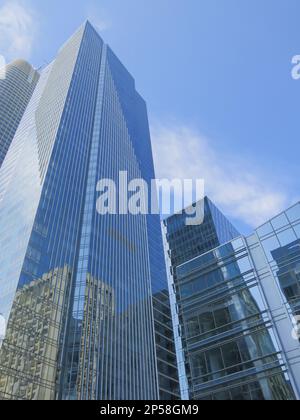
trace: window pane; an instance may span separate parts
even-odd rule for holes
[[[297,238],[292,228],[278,234],[278,237],[282,247],[290,244],[296,241],[297,239]]]
[[[200,328],[199,326],[200,332],[201,334],[215,329],[215,324],[213,316],[213,314],[209,312],[202,314],[199,317],[199,322]]]
[[[238,365],[242,362],[238,347],[235,341],[222,347],[222,351],[225,365],[225,367],[230,367]]]
[[[272,220],[272,224],[275,230],[281,229],[289,224],[289,222],[285,214],[284,213],[280,215]]]
[[[290,221],[290,222],[294,222],[298,220],[300,220],[300,204],[297,204],[286,212],[287,215]]]
[[[272,225],[270,223],[266,223],[266,224],[262,226],[258,229],[257,228],[257,233],[259,237],[261,237],[265,236],[274,232]]]
[[[262,244],[264,248],[267,255],[268,260],[271,261],[273,260],[273,256],[272,253],[275,249],[276,250],[281,247],[279,242],[276,236],[274,236],[264,241],[263,240]]]

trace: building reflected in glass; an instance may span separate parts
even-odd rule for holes
[[[179,310],[185,365],[189,395],[192,400],[287,400],[299,399],[300,371],[300,350],[299,343],[293,336],[294,323],[293,314],[298,314],[298,295],[299,240],[300,206],[296,205],[285,213],[260,228],[249,238],[239,237],[185,262],[173,268]],[[168,231],[168,220],[166,226]]]
[[[283,295],[285,305],[288,305],[289,309],[295,316],[300,315],[300,234],[300,205],[296,204],[295,206],[271,220],[257,230],[257,235],[260,243],[264,251],[272,272],[278,283]]]
[[[61,351],[59,344],[59,338],[67,327],[67,310],[70,297],[70,283],[72,276],[72,272],[68,266],[61,269],[56,269],[17,291],[6,332],[6,337],[0,353],[0,361],[1,369],[6,371],[5,375],[0,375],[0,393],[3,398],[9,399],[12,394],[17,399],[40,400],[51,400],[56,398],[56,382]],[[86,381],[88,377],[90,382],[96,380],[95,376],[97,359],[93,358],[94,363],[84,366],[84,351],[86,342],[97,339],[103,326],[104,318],[108,317],[111,321],[115,315],[114,293],[108,286],[88,275],[82,328],[86,331],[85,335],[80,336],[78,341],[80,370],[82,374],[77,378],[77,387],[87,386]],[[93,296],[93,300],[89,300],[89,296]]]
[[[271,252],[272,256],[278,267],[277,276],[281,288],[287,301],[289,304],[294,315],[300,315],[300,240],[297,240],[283,247],[281,247]]]
[[[30,64],[23,60],[16,60],[5,67],[5,78],[0,78],[0,169],[1,167],[14,136],[39,79],[39,74]]]

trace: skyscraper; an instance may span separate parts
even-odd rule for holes
[[[175,274],[177,266],[223,244],[240,235],[236,229],[231,223],[213,203],[208,197],[205,197],[203,205],[204,213],[203,223],[192,226],[186,224],[186,215],[185,211],[174,215],[166,219],[164,223],[166,227],[167,240],[169,247],[169,255],[171,260],[172,268]]]
[[[100,215],[96,210],[98,180],[111,179],[119,187],[119,171],[126,172],[129,180],[142,178],[149,182],[154,176],[153,164],[146,105],[136,90],[134,80],[88,21],[71,38],[60,50],[55,60],[41,72],[41,77],[0,172],[0,311],[7,320],[7,332],[0,351],[0,399],[89,399],[102,400],[179,399],[178,377],[159,217],[151,215],[114,214]]]
[[[0,79],[0,169],[4,159],[26,108],[39,79],[39,73],[33,69],[30,64],[23,60],[17,60],[6,66],[4,79]]]
[[[188,390],[191,399],[200,400],[289,400],[300,399],[300,357],[299,334],[294,316],[299,314],[299,272],[300,205],[298,204],[265,224],[247,238],[240,236],[216,247],[205,251],[173,267],[178,303]],[[169,241],[171,255],[177,255],[172,247],[174,242]],[[171,218],[170,229],[176,222]],[[168,231],[169,224],[167,220],[166,225]]]

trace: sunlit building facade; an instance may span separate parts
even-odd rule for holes
[[[189,398],[196,400],[290,400],[299,399],[300,381],[300,357],[299,336],[295,318],[299,313],[299,286],[298,269],[300,258],[299,248],[300,228],[300,205],[298,204],[256,230],[254,234],[246,238],[240,236],[177,265],[173,268],[182,338],[182,343]],[[173,250],[170,246],[170,256]]]
[[[13,139],[22,117],[31,98],[34,90],[39,79],[39,74],[30,64],[23,60],[16,60],[6,66],[4,73],[5,77],[0,78],[0,169],[4,160],[10,145]]]
[[[96,210],[98,180],[113,179],[119,188],[119,171],[127,171],[128,180],[139,178],[149,181],[154,178],[154,173],[146,104],[136,91],[134,80],[89,22],[86,22],[60,50],[55,60],[41,72],[39,81],[0,171],[0,311],[7,321],[6,335],[0,350],[0,399],[119,400],[140,400],[179,399],[179,387],[167,282],[159,216],[116,214],[100,215]]]

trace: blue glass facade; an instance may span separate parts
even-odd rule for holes
[[[204,197],[204,218],[203,223],[195,226],[190,226],[186,225],[186,213],[176,214],[165,220],[166,232],[172,268],[175,272],[177,266],[196,257],[197,256],[210,250],[240,235],[233,225],[228,220],[216,207],[208,197]]]
[[[0,232],[1,236],[0,311],[7,320],[7,332],[0,351],[0,399],[80,399],[111,400],[178,399],[178,378],[159,218],[155,216],[137,215],[99,215],[96,211],[97,192],[96,186],[99,179],[113,179],[118,185],[119,171],[127,171],[129,179],[143,178],[148,181],[154,177],[150,137],[145,103],[136,91],[133,79],[90,24],[86,22],[62,48],[54,62],[45,69],[0,173]],[[22,158],[22,172],[18,165]]]
[[[295,325],[293,316],[298,314],[297,307],[297,254],[298,244],[297,229],[300,219],[300,206],[296,205],[285,213],[275,218],[260,228],[249,238],[239,237],[198,256],[177,266],[174,280],[176,285],[188,388],[190,398],[197,400],[290,400],[299,399],[300,348],[298,339],[293,336]]]
[[[279,288],[282,294],[283,302],[294,316],[300,316],[300,280],[299,276],[300,260],[300,204],[297,204],[285,212],[274,218],[256,230],[258,241],[264,251],[268,263]]]
[[[170,268],[170,283],[173,283],[174,293],[170,293],[173,303],[173,308],[179,308],[178,293],[177,268],[182,264],[238,236],[239,232],[235,228],[221,212],[217,208],[207,196],[203,199],[202,207],[204,216],[202,224],[191,226],[186,224],[187,215],[185,211],[181,213],[173,215],[164,221],[164,226],[166,241],[165,247],[167,251],[167,264]],[[184,359],[184,342],[182,342],[183,324],[182,313],[176,309],[173,313],[176,340],[177,356],[179,367],[181,394],[183,399],[189,399],[189,388]]]

